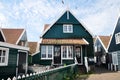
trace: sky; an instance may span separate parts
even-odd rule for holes
[[[28,40],[29,41],[39,41],[42,33],[43,32],[44,24],[52,24],[61,14],[66,8],[69,8],[73,13],[79,20],[79,21],[83,23],[85,27],[86,27],[90,30],[93,35],[108,35],[112,34],[113,30],[117,23],[117,21],[120,15],[120,0],[0,0],[0,27],[5,28],[25,28],[27,32]]]

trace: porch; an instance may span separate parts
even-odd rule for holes
[[[40,54],[41,58],[41,63],[48,63],[45,65],[65,65],[72,64],[76,62],[79,64],[77,65],[83,65],[84,63],[84,57],[87,57],[87,48],[89,44],[84,38],[80,39],[43,39],[41,43],[41,56]]]

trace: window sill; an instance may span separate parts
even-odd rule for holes
[[[7,66],[7,64],[1,64],[0,62],[0,66]]]
[[[73,58],[61,58],[64,60],[73,60]]]
[[[41,58],[41,60],[52,60],[52,58]]]

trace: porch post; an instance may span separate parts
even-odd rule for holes
[[[16,78],[18,75],[18,68],[19,56],[19,51],[17,54],[17,58],[16,69]]]
[[[87,51],[86,52],[87,48],[85,45],[85,54],[84,61],[87,73],[88,73],[89,69],[88,62]]]

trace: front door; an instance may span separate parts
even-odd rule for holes
[[[54,64],[61,64],[61,46],[57,45],[58,46],[54,46],[54,59],[53,57],[54,61]]]
[[[75,53],[76,59],[78,63],[78,64],[82,64],[82,53],[81,46],[76,46],[75,49]]]
[[[27,56],[26,52],[19,52],[18,65],[18,74],[25,74],[26,72],[26,62],[27,64],[26,60],[26,56]]]

